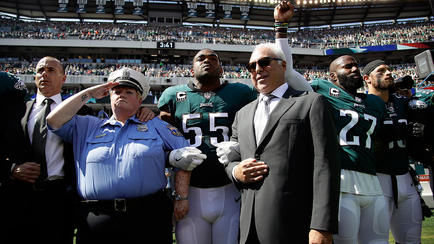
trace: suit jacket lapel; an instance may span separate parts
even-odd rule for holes
[[[262,144],[264,140],[267,136],[272,130],[279,121],[282,116],[296,103],[295,99],[290,99],[294,96],[297,96],[304,92],[295,90],[290,87],[289,86],[287,90],[284,94],[279,102],[271,113],[266,126],[265,125],[264,131],[262,135],[261,141],[258,143],[258,147]]]
[[[247,116],[249,117],[245,118],[248,122],[246,126],[246,128],[248,139],[247,141],[252,142],[254,142],[253,147],[256,147],[255,129],[254,126],[254,117],[256,109],[258,105],[259,100],[257,99],[256,98],[255,102],[248,107]]]
[[[28,128],[27,127],[29,117],[32,110],[32,108],[36,102],[36,98],[35,100],[29,101],[26,104],[26,111],[22,119],[21,118],[21,123],[22,127],[26,140],[29,140]]]

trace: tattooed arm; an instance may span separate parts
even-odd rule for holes
[[[47,117],[47,123],[54,129],[59,129],[64,124],[71,119],[88,100],[92,98],[100,99],[108,95],[110,89],[119,84],[118,82],[111,82],[95,86],[85,89],[59,104]]]

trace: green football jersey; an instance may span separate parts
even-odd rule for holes
[[[408,104],[409,114],[408,118],[410,122],[417,122],[425,125],[424,130],[424,138],[410,138],[411,142],[408,146],[413,157],[420,161],[431,162],[431,155],[434,142],[434,90],[426,89],[416,89],[415,93],[410,99]]]
[[[341,165],[343,169],[353,170],[371,174],[375,174],[375,160],[373,148],[373,137],[377,131],[385,113],[385,103],[378,97],[374,95],[358,94],[355,98],[349,94],[344,90],[328,81],[317,79],[311,83],[312,88],[317,92],[325,96],[330,105],[332,114],[336,128],[338,132],[338,137],[340,148]]]
[[[386,174],[402,175],[408,172],[408,167],[409,161],[407,147],[407,128],[408,120],[407,122],[408,113],[407,115],[408,101],[409,99],[398,94],[395,93],[390,95],[389,100],[386,105],[386,114],[380,129],[381,131],[381,135],[376,137],[375,144],[376,168],[378,172]]]
[[[193,170],[190,185],[198,187],[218,187],[228,184],[230,181],[225,172],[224,167],[218,160],[216,153],[216,144],[230,139],[232,130],[231,128],[236,112],[245,105],[251,102],[257,98],[257,93],[254,88],[240,83],[227,83],[222,85],[214,91],[206,92],[197,89],[190,83],[186,85],[180,85],[167,88],[163,93],[158,103],[158,107],[163,110],[168,110],[171,114],[177,127],[182,131],[184,135],[190,142],[191,146],[198,148],[207,155],[207,159],[200,165]]]

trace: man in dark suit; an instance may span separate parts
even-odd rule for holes
[[[27,102],[25,114],[21,121],[22,128],[24,132],[25,142],[27,149],[26,162],[15,165],[12,170],[12,176],[14,180],[13,188],[15,196],[16,218],[21,218],[21,229],[26,231],[21,235],[14,237],[17,243],[72,243],[73,237],[73,205],[74,199],[73,174],[73,159],[71,147],[63,142],[59,137],[46,130],[46,125],[43,121],[50,109],[54,109],[62,101],[61,94],[62,86],[66,79],[64,68],[59,60],[53,57],[43,57],[36,66],[35,83],[37,91],[36,100]]]
[[[226,167],[227,172],[241,192],[240,243],[328,243],[332,244],[332,233],[337,233],[337,221],[339,194],[339,174],[340,166],[337,154],[338,147],[335,129],[324,98],[316,93],[296,91],[289,87],[284,78],[286,67],[284,54],[272,44],[261,44],[254,49],[247,68],[251,73],[252,83],[260,93],[258,99],[242,108],[237,114],[233,126],[233,134],[231,140],[239,142],[242,162],[231,162]]]

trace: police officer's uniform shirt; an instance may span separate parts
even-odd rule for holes
[[[182,131],[185,137],[190,140],[191,145],[198,148],[207,155],[207,159],[200,165],[193,170],[190,183],[191,186],[204,188],[219,187],[231,183],[225,172],[224,167],[218,160],[216,153],[216,143],[229,140],[232,133],[232,125],[236,112],[245,105],[253,101],[257,98],[257,93],[254,88],[240,83],[229,83],[223,84],[218,88],[209,92],[204,92],[195,88],[191,81],[189,84],[169,87],[163,93],[159,101],[158,108],[167,107],[173,118],[178,129]]]
[[[56,135],[52,132],[48,130],[47,133],[45,152],[47,168],[47,177],[56,176],[63,176],[64,174],[63,170],[64,162],[63,151],[64,151],[62,139]],[[42,104],[46,97],[38,93],[36,96],[36,101],[29,116],[27,127],[30,140],[32,144],[33,137],[33,133],[36,121],[38,115],[42,110],[44,106]],[[57,94],[49,98],[54,101],[50,107],[52,112],[56,106],[62,102],[61,94]]]
[[[336,128],[338,132],[339,150],[341,161],[341,191],[349,193],[365,195],[381,195],[382,191],[375,170],[375,159],[373,147],[373,137],[378,130],[385,112],[385,104],[380,97],[374,95],[358,94],[355,98],[349,94],[344,90],[328,81],[317,79],[311,83],[312,88],[318,93],[324,95],[332,108],[332,114]]]
[[[157,118],[146,122],[141,122],[134,116],[128,119],[124,126],[113,118],[102,120],[92,116],[80,116],[76,115],[59,129],[53,131],[65,140],[73,144],[74,152],[74,157],[76,161],[78,192],[85,199],[106,199],[138,197],[148,195],[165,188],[167,181],[165,174],[165,165],[168,152],[178,148],[189,146],[188,142],[176,128]]]

